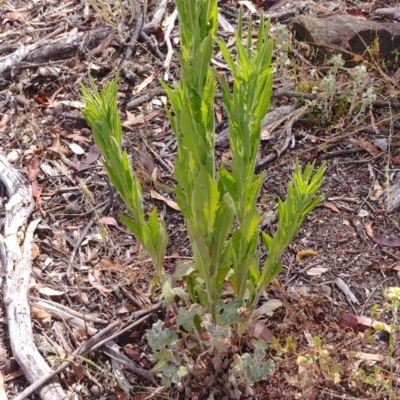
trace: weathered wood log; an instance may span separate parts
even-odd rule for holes
[[[32,222],[26,230],[26,224],[34,206],[31,190],[21,174],[10,165],[4,156],[0,153],[0,180],[6,188],[9,200],[5,207],[6,211],[4,229],[4,237],[0,236],[0,263],[4,271],[4,280],[3,295],[6,312],[12,352],[16,360],[23,371],[25,376],[30,383],[34,382],[51,371],[51,369],[39,352],[34,344],[28,299],[31,275],[31,258],[33,242],[33,234],[38,221]],[[55,377],[37,390],[42,400],[63,400],[68,398]]]
[[[391,7],[393,8],[382,8],[376,9],[373,13],[373,18],[376,19],[390,19],[398,21],[400,20],[400,8],[396,7]]]
[[[393,70],[400,67],[400,25],[396,23],[386,22],[379,22],[367,20],[361,20],[355,17],[348,15],[336,15],[323,18],[318,18],[310,16],[300,16],[295,18],[291,23],[290,28],[296,39],[310,45],[315,51],[315,62],[325,62],[327,58],[334,54],[341,54],[346,63],[345,67],[354,67],[362,61],[373,59],[381,65],[389,70]]]
[[[0,78],[7,80],[12,76],[12,73],[17,73],[20,68],[25,68],[24,64],[38,64],[67,59],[75,55],[80,47],[84,51],[91,50],[99,45],[106,38],[116,31],[111,28],[102,28],[86,32],[80,32],[74,35],[58,38],[51,40],[45,40],[29,45],[21,47],[11,54],[4,57],[0,58]]]

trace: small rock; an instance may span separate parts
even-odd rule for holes
[[[100,388],[96,385],[92,385],[90,389],[90,392],[92,396],[97,397],[100,393]]]
[[[74,202],[70,203],[65,207],[65,213],[68,214],[79,214],[81,212],[81,208],[78,203]]]

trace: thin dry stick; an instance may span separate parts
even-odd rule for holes
[[[387,197],[386,202],[389,208],[391,203],[390,182],[390,169],[391,147],[393,131],[393,121],[391,118],[390,123],[389,134],[388,143],[387,160],[385,168],[386,182],[386,193]],[[392,109],[389,105],[389,115],[392,115]]]
[[[168,81],[168,74],[169,68],[172,58],[174,51],[171,43],[170,36],[174,27],[175,23],[176,20],[178,16],[178,12],[176,8],[170,17],[169,23],[166,29],[164,36],[164,42],[167,46],[168,50],[166,58],[163,65],[166,71],[164,76],[164,80]]]
[[[168,2],[168,0],[161,0],[159,4],[158,5],[157,9],[154,13],[154,14],[153,18],[151,22],[144,25],[143,27],[143,31],[147,34],[149,34],[155,32],[159,27],[165,14],[167,8]]]

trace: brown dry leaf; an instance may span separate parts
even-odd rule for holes
[[[127,394],[125,392],[121,391],[116,391],[113,393],[117,396],[117,400],[129,400],[129,398]]]
[[[356,332],[364,332],[371,327],[375,329],[379,329],[379,330],[383,329],[390,333],[391,331],[390,326],[383,322],[377,321],[365,316],[356,316],[352,314],[346,312],[342,312],[340,316],[339,326],[344,327],[352,328]]]
[[[383,153],[372,143],[368,141],[364,138],[360,137],[361,138],[350,138],[350,141],[365,150],[373,156],[377,156]],[[400,164],[400,158],[392,156],[389,156],[390,161],[395,164],[398,165]]]
[[[74,140],[80,142],[78,141],[89,143],[93,142],[91,141],[93,140],[89,138],[76,133],[72,133],[65,136],[66,138]]]
[[[19,370],[11,372],[12,373],[7,374],[4,380],[6,382],[12,380],[16,378],[24,375],[24,373],[20,368]]]
[[[108,258],[104,257],[98,262],[97,267],[101,270],[105,270],[110,272],[121,273],[126,273],[126,267],[125,267],[118,263]]]
[[[39,188],[37,179],[39,168],[39,158],[35,155],[29,160],[28,167],[28,178],[32,188],[32,196],[37,200],[38,200],[39,194]]]
[[[214,103],[214,110],[217,122],[220,123],[222,119],[222,112],[220,106],[218,104]]]
[[[141,365],[145,368],[145,369],[150,370],[152,367],[151,363],[144,357],[143,356],[140,360]],[[162,389],[162,386],[161,386],[155,391],[153,391],[153,395],[157,390],[160,392],[160,389]]]
[[[159,111],[154,111],[150,112],[147,114],[141,114],[137,116],[136,116],[132,113],[130,113],[127,109],[126,111],[128,120],[123,123],[123,126],[128,127],[126,126],[131,126],[135,125],[142,124],[149,121],[159,114],[161,112]]]
[[[379,330],[383,329],[389,333],[391,332],[391,327],[388,325],[386,323],[371,319],[371,318],[363,316],[356,316],[358,323],[368,328],[371,327],[375,329],[379,329]]]
[[[357,353],[351,353],[352,358],[353,356],[361,360],[368,361],[384,361],[386,358],[387,357],[381,354],[374,354],[359,352],[355,352]],[[349,353],[347,351],[343,354]]]
[[[373,156],[377,156],[377,155],[381,154],[381,151],[372,143],[365,139],[361,137],[357,138],[350,138],[350,141],[354,144],[360,147],[365,150]]]
[[[85,377],[85,375],[82,370],[79,366],[71,362],[70,367],[73,371],[75,375],[78,382],[78,383],[82,381]]]
[[[43,106],[41,107],[50,108],[54,108],[58,106],[58,105],[55,101],[55,100],[57,96],[64,88],[65,87],[60,87],[59,89],[55,91],[51,97],[48,97],[44,94],[43,93],[41,94],[36,98],[37,102],[41,104]]]
[[[132,304],[128,304],[123,306],[117,311],[118,314],[122,314],[131,313],[135,311],[136,310],[134,306]]]
[[[365,224],[365,229],[368,236],[372,238],[374,237],[373,230],[372,231],[372,226],[373,222],[372,222]]]
[[[0,132],[4,132],[7,126],[9,119],[10,121],[10,116],[6,114],[7,115],[4,115],[0,121]]]
[[[400,238],[381,238],[373,237],[374,242],[383,246],[392,247],[400,247]]]
[[[42,309],[32,306],[30,309],[31,313],[31,317],[32,319],[36,319],[42,326],[46,326],[50,324],[52,316],[46,311]]]
[[[39,247],[35,242],[32,247],[32,260],[36,259],[36,258],[38,255],[40,251]]]
[[[373,184],[371,193],[370,198],[373,201],[377,201],[383,195],[384,191],[382,187],[377,179],[375,179]]]
[[[104,287],[98,279],[89,271],[88,276],[90,284],[100,292],[101,294],[106,295],[112,292],[112,289]]]
[[[318,255],[319,254],[315,251],[310,249],[305,249],[307,250],[302,250],[297,253],[296,256],[296,262],[299,262],[302,258],[307,257],[313,257]]]
[[[118,227],[118,223],[114,217],[109,216],[105,216],[100,219],[100,222],[105,225],[115,226]]]
[[[313,267],[315,268],[311,268],[306,271],[306,274],[310,276],[317,276],[321,275],[327,271],[329,270],[329,268],[319,267]]]
[[[272,343],[273,335],[270,329],[262,322],[255,319],[252,319],[249,323],[248,332],[247,330],[248,335],[253,337],[258,340],[262,340],[268,343]]]
[[[352,56],[353,61],[358,62],[362,61],[363,59],[362,55],[353,53]]]
[[[139,93],[151,83],[153,82],[154,78],[154,74],[151,74],[151,75],[144,79],[131,93],[135,95]]]
[[[77,155],[81,155],[85,154],[85,150],[78,144],[74,143],[69,143],[68,145],[72,152]]]
[[[271,135],[271,132],[267,129],[263,129],[261,132],[261,140],[269,140]]]
[[[5,13],[6,18],[10,20],[11,21],[18,21],[20,18],[20,14],[19,14],[15,12],[10,12],[12,11]]]
[[[175,210],[180,211],[180,209],[177,203],[164,197],[152,189],[151,190],[150,194],[153,199],[156,199],[164,202],[170,207]]]
[[[307,138],[311,140],[310,141],[313,143],[317,143],[315,142],[319,141],[325,142],[327,140],[325,139],[311,134],[307,134]]]
[[[323,203],[318,206],[323,207],[324,207],[328,208],[337,213],[340,213],[340,211],[336,206],[334,203],[329,202],[325,202]]]
[[[89,150],[87,154],[86,155],[85,161],[83,163],[80,168],[81,169],[92,164],[98,160],[101,155],[101,154],[100,150],[96,144],[92,144],[89,148]]]
[[[128,345],[124,347],[124,349],[127,355],[134,360],[137,361],[140,359],[140,352],[129,347],[129,345]]]
[[[61,145],[60,139],[58,134],[57,134],[53,142],[51,147],[48,149],[52,152],[62,156],[67,156],[71,154],[71,151],[65,147]]]

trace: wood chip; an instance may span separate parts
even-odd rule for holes
[[[336,284],[339,288],[345,294],[349,301],[355,304],[359,304],[359,302],[355,296],[347,285],[341,278],[337,278],[335,282]]]

